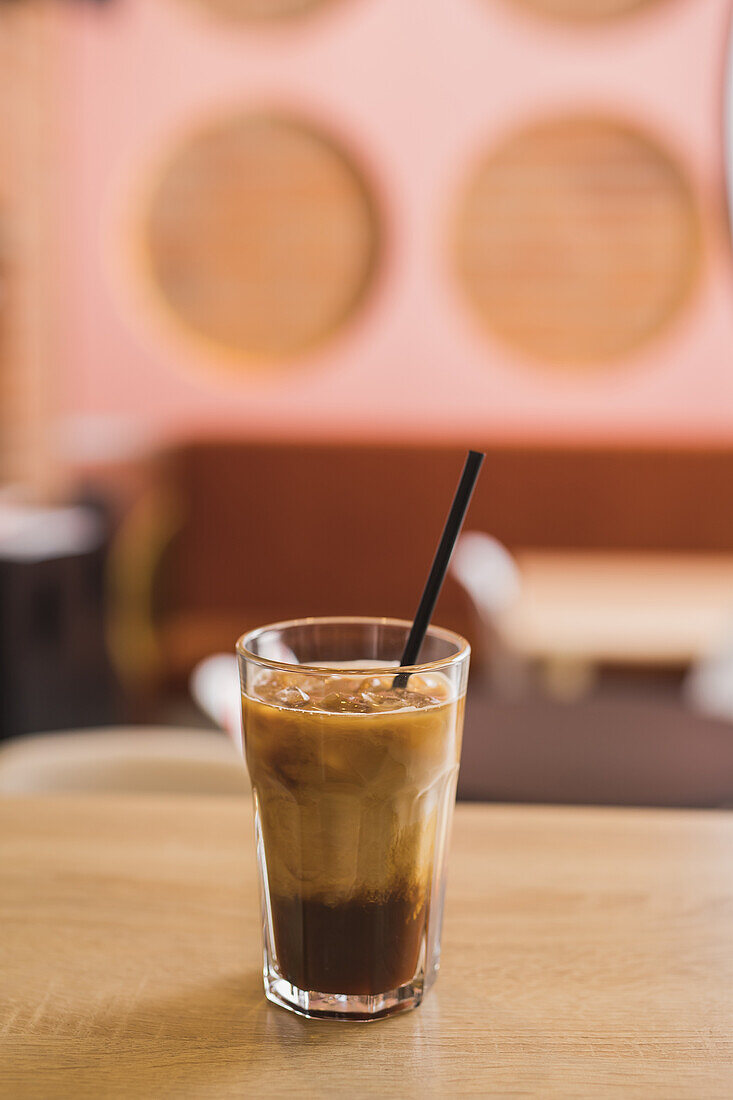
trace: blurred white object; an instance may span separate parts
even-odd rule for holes
[[[3,500],[0,503],[0,557],[12,560],[39,561],[85,553],[100,547],[104,537],[104,527],[101,518],[90,509],[82,506],[64,507],[42,507]]]
[[[249,783],[242,758],[229,739],[216,732],[190,729],[130,727],[38,734],[9,741],[0,748],[0,795],[15,795],[45,792],[189,793],[227,795],[249,793]]]
[[[192,696],[199,707],[214,723],[229,733],[237,746],[241,745],[241,701],[237,658],[232,654],[221,653],[210,656],[197,664],[190,676],[189,685]]]
[[[482,616],[491,620],[505,613],[518,598],[520,593],[520,574],[512,556],[498,540],[486,534],[478,532],[466,532],[458,539],[451,561],[450,570],[467,592]]]
[[[689,671],[683,683],[683,693],[686,700],[694,709],[702,713],[727,720],[733,721],[733,632],[729,632],[725,641],[717,650],[699,660]]]
[[[465,532],[458,540],[450,564],[450,571],[471,599],[484,632],[489,658],[488,672],[494,689],[502,696],[515,696],[522,693],[527,687],[525,664],[508,643],[504,627],[504,621],[518,601],[521,589],[520,574],[513,557],[497,539],[480,532]]]

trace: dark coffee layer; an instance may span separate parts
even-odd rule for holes
[[[284,978],[301,989],[327,993],[370,995],[387,992],[411,980],[417,968],[426,920],[426,899],[394,894],[379,902],[355,900],[333,905],[311,899],[271,897],[273,926],[279,969]]]

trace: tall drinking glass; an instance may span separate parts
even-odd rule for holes
[[[411,624],[397,620],[365,618],[313,618],[275,624],[251,632],[238,641],[246,757],[253,789],[263,925],[265,994],[270,1000],[306,1016],[369,1020],[417,1006],[435,978],[439,963],[447,847],[459,762],[470,648],[460,635],[430,627],[422,649],[423,663],[412,668],[405,688],[392,685]]]

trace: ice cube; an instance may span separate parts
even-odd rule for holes
[[[360,693],[354,694],[333,691],[324,697],[320,705],[323,710],[336,713],[367,713],[375,709],[365,695]]]
[[[396,689],[372,693],[369,697],[374,710],[387,711],[409,708],[418,708],[431,705],[435,700],[418,692],[402,689]]]
[[[363,693],[370,705],[370,709],[375,712],[384,711],[384,712],[401,709],[406,705],[403,700],[402,694],[396,691],[386,690],[376,690]]]
[[[391,690],[391,684],[394,676],[377,675],[361,680],[356,691],[364,693],[382,692]]]
[[[419,708],[434,705],[435,699],[420,692],[405,689],[400,692],[403,700],[403,705],[407,707],[414,707]]]
[[[268,701],[285,708],[302,708],[306,706],[310,703],[310,696],[298,686],[291,685],[279,688],[268,697]]]

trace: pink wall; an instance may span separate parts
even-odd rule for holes
[[[557,27],[515,12],[501,0],[344,0],[314,18],[279,30],[224,27],[191,0],[118,0],[101,12],[84,5],[68,5],[66,40],[63,313],[65,320],[62,401],[66,415],[111,415],[166,435],[211,428],[269,435],[610,440],[733,441],[733,273],[723,221],[721,94],[729,0],[669,0],[611,26],[585,31]],[[526,118],[578,105],[635,119],[657,135],[689,166],[706,218],[706,265],[692,305],[654,345],[614,367],[578,378],[529,365],[477,330],[452,282],[446,247],[454,201],[481,144]],[[193,119],[229,105],[274,103],[294,106],[340,134],[370,175],[384,206],[389,237],[387,264],[364,312],[327,347],[279,370],[226,369],[164,327],[141,293],[131,254],[129,226],[134,221],[146,164],[154,166]]]

